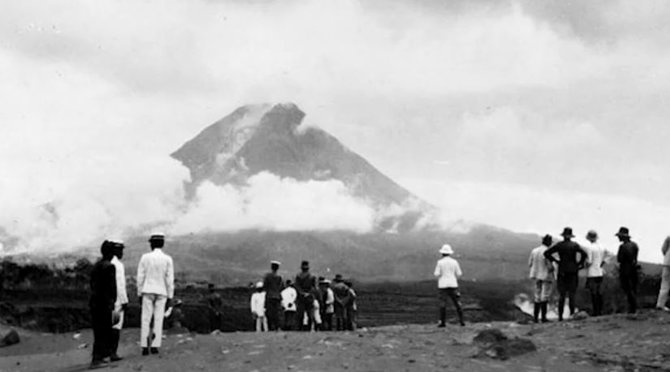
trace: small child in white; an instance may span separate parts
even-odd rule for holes
[[[267,332],[268,328],[267,321],[265,314],[265,301],[266,293],[263,289],[263,283],[259,281],[256,285],[256,291],[252,294],[251,299],[251,311],[256,323],[256,332]]]

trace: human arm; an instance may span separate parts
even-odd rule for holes
[[[547,249],[544,253],[544,256],[548,261],[553,262],[560,262],[552,255],[557,252],[557,247],[556,245],[552,247]]]
[[[441,276],[441,268],[438,260],[438,264],[437,262],[434,272],[434,276],[437,277]]]
[[[116,269],[117,298],[117,302],[125,309],[126,306],[129,301],[128,300],[126,285],[125,269],[122,263],[118,265],[115,265]]]
[[[146,260],[145,256],[142,256],[138,265],[137,273],[136,277],[137,293],[138,296],[141,300],[143,287],[146,276]]]
[[[670,236],[667,236],[662,246],[662,249],[661,249],[664,256],[667,254],[668,250],[670,250]]]
[[[110,263],[103,272],[102,282],[105,289],[104,291],[107,295],[106,299],[107,305],[109,309],[114,309],[114,304],[116,303],[117,297],[116,269],[114,265]]]
[[[457,278],[459,278],[463,275],[462,271],[458,262],[455,262],[455,274]]]
[[[165,282],[168,300],[172,299],[174,295],[174,274],[173,261],[171,257],[168,257],[167,264],[167,266],[165,276]]]
[[[585,263],[588,257],[588,253],[579,245],[577,245],[577,251],[578,251],[580,255],[580,259],[578,263],[578,268],[583,268],[585,267]]]

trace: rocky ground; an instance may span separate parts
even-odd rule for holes
[[[167,334],[160,356],[143,357],[138,352],[139,329],[124,330],[121,351],[126,358],[108,368],[120,371],[292,371],[472,371],[670,371],[670,314],[648,310],[634,316],[616,315],[535,325],[510,322],[476,323],[461,327],[453,324],[443,329],[430,325],[398,325],[340,333],[225,333],[209,335],[183,334]],[[92,333],[87,330],[81,333],[44,334],[21,331],[21,343],[0,349],[0,371],[79,371],[87,369]],[[499,329],[509,339],[500,344],[479,343],[474,340],[483,330]],[[534,352],[525,339],[537,347]],[[8,327],[0,327],[4,335]],[[517,338],[525,343],[516,343]]]

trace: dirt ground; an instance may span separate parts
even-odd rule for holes
[[[167,335],[159,356],[140,356],[139,329],[124,329],[120,354],[126,358],[106,368],[118,371],[340,371],[533,371],[670,371],[670,314],[649,310],[635,316],[616,315],[535,325],[510,322],[476,323],[464,326],[450,325],[441,329],[433,325],[398,325],[340,333],[328,332],[305,333],[285,332],[259,334],[253,333],[224,333],[216,335],[176,334]],[[53,335],[20,331],[21,343],[0,349],[0,371],[84,371],[88,367],[92,337],[91,331]],[[498,328],[510,338],[519,337],[532,341],[537,347],[537,351],[499,361],[483,354],[472,340],[481,330]],[[3,335],[8,328],[0,326]]]

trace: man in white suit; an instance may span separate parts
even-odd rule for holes
[[[118,361],[122,359],[117,353],[120,337],[120,332],[122,328],[124,319],[124,313],[127,307],[128,301],[126,286],[125,268],[121,260],[123,256],[123,252],[125,247],[123,242],[119,240],[111,240],[110,242],[113,244],[114,256],[110,262],[115,266],[116,275],[117,298],[114,306],[114,310],[119,316],[118,322],[112,326],[111,359],[113,361]]]
[[[164,312],[174,295],[174,274],[172,258],[162,251],[165,239],[163,233],[153,233],[149,240],[152,252],[144,254],[141,258],[138,266],[137,277],[138,294],[141,299],[142,306],[141,325],[141,339],[142,355],[158,354],[162,339]],[[153,316],[153,338],[149,341],[149,328]]]

